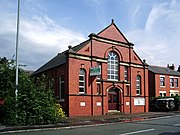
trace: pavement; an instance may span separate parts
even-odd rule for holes
[[[175,111],[177,112],[156,112],[138,113],[127,114],[115,113],[111,113],[106,115],[96,116],[86,116],[72,117],[68,117],[66,121],[63,123],[52,124],[46,125],[39,125],[21,126],[5,126],[1,124],[0,125],[0,134],[9,133],[19,132],[34,131],[48,130],[52,129],[56,129],[67,128],[67,129],[74,128],[92,126],[96,126],[109,124],[113,124],[123,122],[129,122],[145,120],[162,118],[163,117],[172,117],[175,115],[180,115],[180,111]]]

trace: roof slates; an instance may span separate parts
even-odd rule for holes
[[[149,65],[148,69],[152,72],[157,74],[168,75],[180,76],[180,72],[176,71],[166,67],[153,66]]]
[[[53,68],[61,65],[65,63],[66,63],[66,52],[69,50],[67,50],[65,51],[61,53],[60,53],[45,64],[33,73],[33,75],[38,74]],[[75,53],[85,46],[90,41],[88,40],[85,41],[78,45],[73,47],[72,49]]]

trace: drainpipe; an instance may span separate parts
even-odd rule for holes
[[[92,80],[93,80],[91,76],[90,78],[91,84],[91,115],[93,115],[93,85]],[[91,41],[91,68],[92,66],[92,38],[93,34],[90,35]]]
[[[145,71],[145,66],[146,60],[144,58],[143,62],[143,66],[144,74],[144,95],[145,103],[144,108],[144,112],[146,112],[146,84],[145,79],[146,81],[145,76],[146,78]]]
[[[131,66],[130,67],[130,71],[129,69],[130,74],[130,113],[132,113],[132,98],[131,100],[132,97],[131,92],[132,94],[132,90],[131,89],[132,89],[132,85],[131,74]],[[131,64],[131,46],[134,44],[130,43],[129,43],[129,63]]]
[[[70,70],[69,61],[69,53],[70,52],[66,53],[67,58],[66,59],[66,72],[65,70],[66,74],[66,78],[67,77],[66,81],[67,83],[65,87],[66,89],[67,87],[67,96],[65,100],[67,100],[66,104],[67,102],[66,112],[67,110],[67,115],[70,116],[70,107],[69,102],[70,96],[69,92],[70,94],[69,85],[69,68]]]
[[[103,83],[103,79],[101,80],[102,88],[102,115],[104,115],[104,90]],[[101,76],[102,78],[102,75]]]
[[[125,101],[124,100],[125,94],[124,89],[125,91],[126,87],[124,87],[125,84],[123,84],[123,91],[122,90],[123,96],[122,95],[123,99],[123,111],[121,110],[123,112],[124,112],[125,106]],[[121,104],[122,107],[122,102]],[[120,100],[122,101],[122,99]]]

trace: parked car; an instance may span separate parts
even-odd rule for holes
[[[174,99],[175,98],[158,98],[160,99],[155,99],[151,101],[150,102],[150,111],[171,111],[176,109],[176,103]]]
[[[175,109],[175,103],[174,98],[164,98],[160,99],[157,99],[155,103],[156,108],[162,110],[163,111],[167,111]]]

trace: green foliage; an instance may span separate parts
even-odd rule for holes
[[[0,99],[6,99],[4,98],[11,96],[9,97],[13,97],[14,95],[13,90],[14,92],[15,86],[15,74],[14,61],[9,61],[5,58],[0,58]]]
[[[53,83],[53,79],[48,85],[48,80],[45,76],[37,77],[39,78],[34,78],[29,76],[21,69],[19,69],[19,78],[18,93],[17,100],[16,102],[15,93],[15,70],[14,61],[9,61],[5,58],[1,59],[0,60],[0,97],[1,99],[5,99],[5,105],[0,107],[1,113],[0,111],[0,115],[4,117],[0,119],[2,123],[6,124],[7,125],[25,125],[40,124],[44,124],[55,123],[60,122],[66,118],[65,114],[59,104],[58,107],[56,103],[56,102],[52,88]]]
[[[56,114],[57,118],[62,118],[57,120],[63,122],[65,120],[66,120],[67,117],[66,117],[65,113],[60,105],[61,104],[56,104]]]
[[[180,102],[180,96],[176,96],[174,97],[175,101],[176,101]]]

